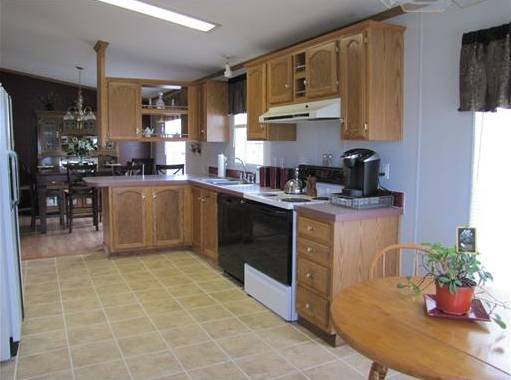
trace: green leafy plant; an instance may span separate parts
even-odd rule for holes
[[[84,157],[92,151],[97,150],[97,144],[86,138],[82,138],[72,137],[68,143],[67,154],[73,156]]]
[[[494,280],[492,274],[485,270],[478,258],[479,253],[458,252],[455,247],[447,247],[437,243],[433,244],[424,243],[423,245],[429,248],[427,253],[422,256],[423,277],[416,283],[411,277],[407,277],[407,283],[397,283],[397,288],[407,288],[418,295],[422,293],[424,289],[430,286],[433,282],[441,287],[448,286],[450,293],[456,293],[460,288],[465,287],[479,288],[476,297],[485,303],[488,308],[493,321],[503,328],[506,328],[506,324],[499,315],[494,312],[497,307],[509,308],[507,305],[501,302],[491,295],[483,286],[488,281]]]

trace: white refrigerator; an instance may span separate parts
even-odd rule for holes
[[[18,215],[19,191],[19,167],[17,154],[14,150],[14,143],[12,125],[12,112],[11,99],[0,83],[0,255],[0,361],[7,360],[16,355],[21,335],[21,326],[23,315],[23,301],[20,250]]]

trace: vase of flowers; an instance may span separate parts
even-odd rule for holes
[[[67,154],[70,156],[74,156],[78,157],[80,163],[82,163],[84,158],[91,152],[97,150],[97,144],[87,138],[83,138],[73,137],[69,140],[68,145]]]

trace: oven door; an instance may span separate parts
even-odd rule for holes
[[[246,207],[247,213],[246,223],[244,227],[243,248],[245,262],[252,267],[285,285],[291,285],[292,277],[292,227],[293,222],[292,211],[282,209],[256,202],[247,201]]]

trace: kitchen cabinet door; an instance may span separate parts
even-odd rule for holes
[[[341,95],[341,134],[343,139],[366,139],[368,126],[367,121],[367,61],[366,32],[359,33],[347,36],[341,39],[340,44],[340,73]]]
[[[196,187],[192,187],[192,245],[195,251],[200,253],[202,249],[202,227],[203,223],[202,218],[202,209],[203,199],[201,189]]]
[[[266,64],[262,64],[257,66],[247,68],[247,136],[248,140],[267,140],[267,125],[259,122],[259,116],[266,112]]]
[[[153,226],[153,242],[155,246],[170,246],[183,244],[184,240],[184,186],[171,186],[169,187],[158,187],[152,188],[152,204]]]
[[[137,137],[137,129],[141,128],[142,124],[141,111],[141,88],[139,84],[114,80],[108,80],[108,137],[113,140],[118,139],[132,139]]]
[[[200,118],[202,114],[201,110],[202,104],[201,100],[202,96],[201,85],[190,85],[187,90],[188,90],[188,138],[191,140],[201,140],[200,130],[202,122]]]
[[[202,192],[204,201],[202,210],[203,232],[202,250],[203,254],[215,260],[218,258],[218,221],[217,194],[214,192],[203,190]]]
[[[333,96],[338,94],[338,62],[337,42],[333,41],[322,45],[312,47],[305,51],[306,61],[306,77],[305,88],[307,98],[315,98]]]
[[[293,88],[292,84],[293,80],[292,59],[291,54],[283,57],[276,58],[269,61],[267,65],[268,75],[267,81],[268,87],[268,92],[267,97],[268,101],[268,105],[273,105],[291,102],[293,97]]]
[[[45,156],[53,156],[62,155],[63,153],[61,149],[61,136],[63,121],[63,113],[47,111],[49,112],[38,112],[37,115],[38,150],[39,159]]]
[[[115,250],[124,250],[129,249],[144,248],[152,245],[151,226],[151,214],[149,204],[150,200],[147,195],[148,192],[146,188],[138,187],[132,188],[116,188],[112,189],[111,201],[113,244]]]

